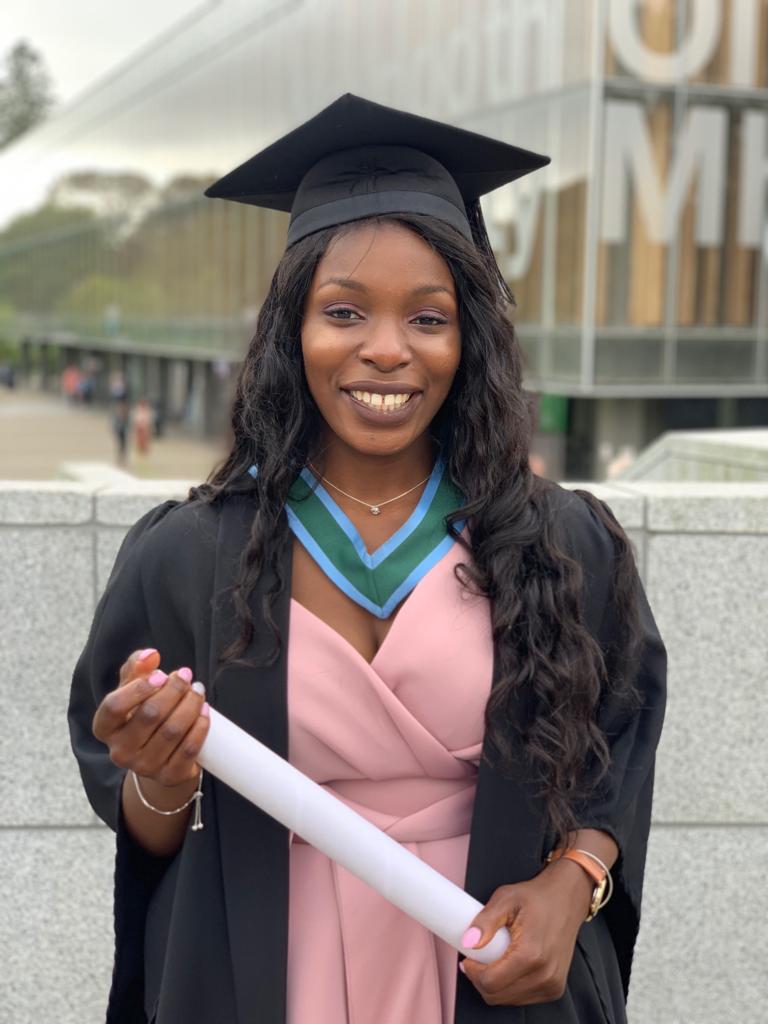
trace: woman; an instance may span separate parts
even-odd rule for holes
[[[131,414],[134,436],[134,440],[137,452],[143,456],[149,455],[151,431],[154,417],[152,408],[146,397],[141,396],[138,400]]]
[[[130,408],[126,397],[115,398],[112,414],[112,428],[115,438],[117,450],[117,455],[116,459],[118,466],[125,466],[127,459],[128,435],[130,420]]]
[[[235,441],[227,461],[185,502],[167,502],[138,521],[123,544],[73,681],[70,715],[73,744],[92,805],[117,834],[115,905],[116,953],[109,1021],[416,1024],[621,1022],[637,930],[656,747],[663,717],[665,652],[640,584],[628,540],[605,503],[534,476],[528,466],[529,410],[522,388],[521,354],[505,312],[506,292],[482,225],[477,195],[546,162],[535,154],[347,96],[208,190],[210,194],[292,210],[287,243],[240,374],[232,419]],[[464,936],[464,959],[304,842],[200,770],[195,761],[208,729],[203,685],[211,703],[486,904]],[[470,956],[505,924],[513,940],[503,959],[485,967]],[[609,871],[615,894],[605,904]]]

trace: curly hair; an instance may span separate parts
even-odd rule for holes
[[[417,215],[387,215],[374,221],[399,224],[422,238],[444,259],[454,279],[459,306],[462,357],[451,390],[429,429],[443,454],[449,477],[465,497],[465,505],[446,519],[448,527],[467,550],[468,558],[456,570],[463,585],[490,598],[496,677],[485,711],[487,753],[498,772],[516,771],[514,731],[521,737],[526,771],[545,800],[552,837],[562,843],[578,825],[575,807],[604,778],[610,763],[608,742],[597,721],[603,701],[634,697],[632,667],[639,636],[637,602],[633,587],[634,557],[629,539],[605,506],[586,491],[578,491],[611,535],[615,552],[612,597],[622,634],[609,667],[600,645],[584,624],[582,566],[565,552],[547,496],[552,484],[532,473],[528,460],[531,431],[531,403],[522,385],[523,356],[507,311],[512,297],[491,252],[478,208],[469,212],[476,244],[435,219]],[[291,484],[309,459],[322,422],[306,383],[301,352],[301,318],[314,271],[333,238],[361,222],[314,233],[288,249],[277,268],[238,378],[231,419],[234,441],[228,457],[191,496],[208,503],[245,489],[255,490],[254,514],[233,597],[241,629],[239,638],[224,652],[224,661],[240,659],[252,641],[254,626],[248,598],[266,567],[273,581],[264,596],[263,614],[275,633],[274,659],[282,642],[271,610],[285,583],[279,569],[290,537],[283,511]],[[458,534],[453,524],[465,516],[469,524],[471,543]],[[254,482],[247,473],[254,462],[259,470]]]

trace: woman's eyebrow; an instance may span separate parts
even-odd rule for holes
[[[368,291],[367,287],[362,283],[349,278],[339,277],[331,277],[318,286],[318,290],[331,285],[335,285],[345,287],[354,290],[364,292]]]
[[[424,295],[434,293],[444,293],[453,298],[454,296],[454,290],[443,285],[431,284],[424,284],[413,289],[410,294],[414,296]]]
[[[332,285],[344,287],[353,290],[361,292],[368,292],[369,290],[363,283],[350,278],[338,277],[331,277],[322,282],[318,287],[318,290]],[[454,294],[453,290],[443,285],[433,284],[425,284],[412,289],[409,294],[414,297],[434,293],[443,293],[447,294],[453,298]]]

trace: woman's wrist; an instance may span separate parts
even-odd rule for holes
[[[191,801],[189,807],[178,813],[169,813],[188,801],[193,795],[196,784],[192,781],[176,786],[163,786],[154,780],[141,776],[134,776],[129,770],[124,776],[121,799],[126,826],[135,841],[152,855],[166,857],[174,855],[181,845],[187,832],[195,801]],[[137,790],[137,780],[145,799],[155,810],[148,809]]]
[[[168,786],[146,776],[136,775],[142,793],[148,802],[158,809],[164,811],[171,811],[177,808],[193,795],[198,785],[199,775],[192,779],[176,785]]]
[[[593,829],[581,829],[569,835],[567,844],[551,851],[547,857],[544,872],[551,872],[550,876],[564,883],[566,879],[566,872],[570,872],[570,895],[565,897],[571,906],[581,906],[585,890],[590,893],[582,921],[591,921],[599,911],[611,898],[613,891],[611,868],[618,858],[619,848],[612,836],[603,830]],[[559,874],[554,874],[559,868]]]
[[[619,855],[619,848],[612,836],[603,830],[595,829],[582,829],[570,834],[569,845],[573,848],[582,849],[599,858],[610,871],[614,867]]]
[[[588,915],[593,896],[595,886],[593,881],[579,865],[572,861],[565,859],[560,859],[549,864],[544,868],[541,874],[562,890],[562,898],[565,905],[573,909],[573,913],[579,924],[583,923]]]

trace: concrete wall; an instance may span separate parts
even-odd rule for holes
[[[768,933],[768,746],[766,594],[768,590],[768,484],[588,484],[579,484],[607,500],[635,541],[648,595],[670,655],[670,707],[659,759],[655,821],[650,845],[645,910],[630,1000],[631,1024],[765,1024],[768,999],[765,944]],[[126,527],[158,501],[185,494],[186,484],[170,481],[111,485],[0,483],[0,606],[2,610],[0,697],[4,735],[0,756],[0,951],[0,1022],[78,1024],[103,1020],[111,956],[112,836],[92,816],[69,747],[65,713],[71,669],[84,642],[96,601]]]
[[[768,482],[768,428],[743,428],[736,429],[668,431],[641,452],[631,465],[617,475],[613,482],[656,481],[699,481],[722,482],[749,481]]]

